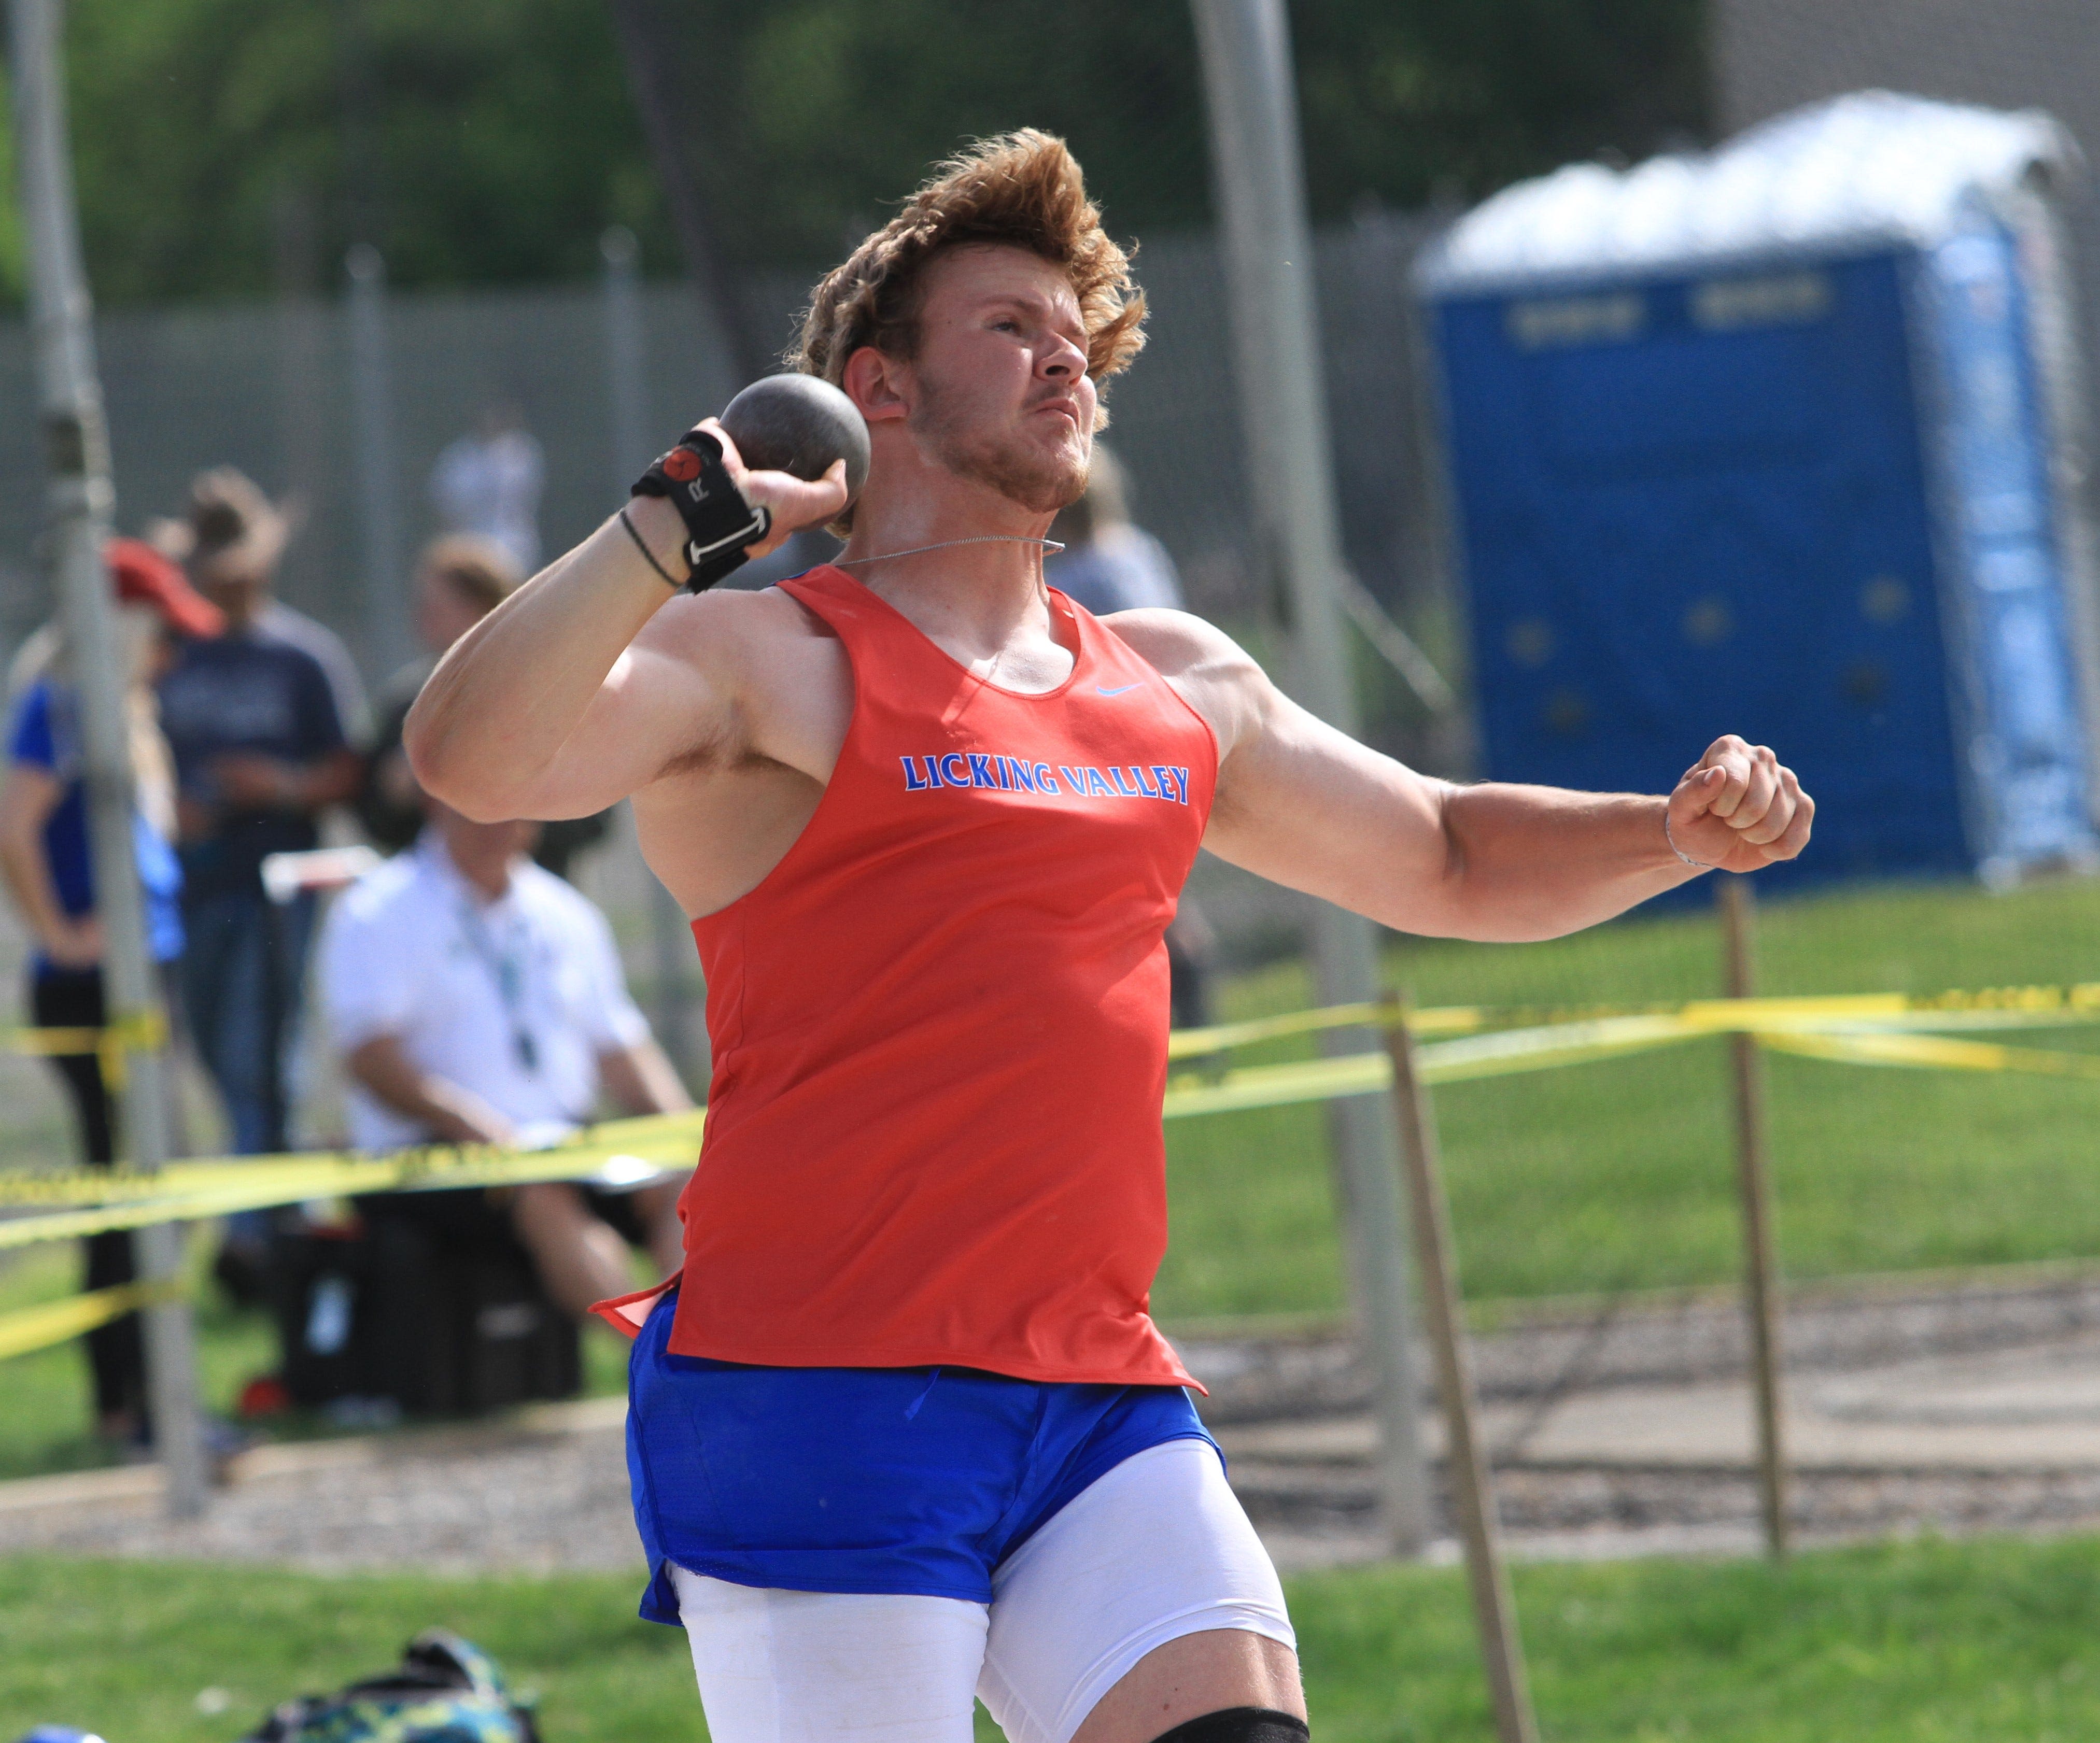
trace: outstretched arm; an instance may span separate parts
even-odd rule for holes
[[[1560,935],[1602,921],[1701,874],[1677,850],[1707,866],[1744,872],[1798,855],[1809,838],[1814,803],[1768,749],[1724,736],[1681,778],[1670,797],[1590,794],[1495,782],[1467,787],[1426,777],[1326,725],[1278,692],[1257,666],[1218,630],[1177,614],[1144,612],[1114,620],[1116,628],[1171,676],[1220,733],[1221,773],[1205,845],[1223,859],[1413,934],[1493,941],[1525,941]]]
[[[448,650],[404,722],[404,747],[423,788],[478,821],[589,816],[654,780],[671,758],[724,732],[736,706],[733,658],[706,657],[729,621],[730,601],[674,592],[615,516],[481,621]],[[728,438],[709,420],[747,500],[773,509],[774,531],[749,552],[765,555],[798,527],[827,519],[845,503],[842,467],[813,484],[781,472],[747,472]],[[639,497],[627,509],[638,538],[673,576],[683,575],[682,522],[664,499]]]

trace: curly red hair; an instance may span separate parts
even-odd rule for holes
[[[1001,244],[1026,249],[1065,270],[1077,299],[1088,337],[1088,374],[1100,385],[1128,366],[1145,343],[1145,297],[1132,279],[1128,254],[1105,231],[1098,208],[1088,196],[1080,166],[1062,139],[1034,129],[1021,129],[980,142],[940,165],[893,219],[867,237],[815,287],[797,340],[785,355],[790,367],[841,385],[847,360],[864,345],[907,360],[917,351],[920,286],[927,266],[948,249],[969,244]],[[1096,412],[1097,429],[1108,423],[1105,407]]]

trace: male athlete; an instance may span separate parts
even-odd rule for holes
[[[1304,1709],[1281,1589],[1182,1389],[1191,1380],[1146,1314],[1166,1233],[1161,1128],[1169,975],[1161,938],[1198,848],[1408,932],[1490,940],[1539,940],[1598,922],[1714,865],[1747,872],[1802,851],[1813,806],[1768,749],[1718,738],[1667,799],[1430,781],[1312,719],[1215,627],[1170,610],[1091,617],[1043,583],[1043,535],[1085,482],[1101,383],[1136,354],[1144,305],[1061,142],[1022,131],[955,160],[816,288],[796,362],[849,394],[871,426],[872,468],[849,510],[840,468],[816,483],[746,468],[717,425],[703,425],[650,469],[630,504],[461,638],[422,692],[406,734],[417,777],[443,801],[479,819],[577,817],[632,795],[646,859],[690,916],[705,966],[715,1072],[678,1279],[604,1309],[638,1336],[629,1433],[637,1516],[653,1571],[643,1613],[686,1627],[714,1743],[968,1743],[973,1691],[1016,1743],[1304,1743]],[[849,536],[839,561],[761,592],[681,592],[802,526],[827,522]]]

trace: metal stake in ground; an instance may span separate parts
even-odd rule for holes
[[[170,1140],[165,1015],[149,960],[132,834],[133,784],[126,721],[128,674],[117,652],[104,555],[113,502],[107,436],[94,354],[90,301],[78,244],[60,52],[60,9],[55,0],[10,0],[10,43],[15,136],[29,267],[29,296],[46,459],[48,552],[81,710],[83,773],[99,917],[103,926],[108,1017],[122,1045],[104,1055],[126,1063],[122,1114],[126,1149],[135,1168],[152,1170],[168,1159]],[[147,1309],[144,1325],[150,1408],[169,1512],[179,1518],[203,1511],[207,1478],[196,1403],[192,1324],[187,1305],[171,1299]],[[140,1228],[133,1237],[141,1282],[165,1284],[179,1274],[183,1242],[174,1226]]]
[[[1778,1291],[1765,1142],[1762,1056],[1755,1036],[1738,1032],[1730,1037],[1735,1089],[1737,1165],[1745,1245],[1745,1306],[1752,1348],[1757,1415],[1761,1506],[1767,1550],[1773,1558],[1785,1557],[1789,1544],[1778,1319]],[[1754,891],[1748,876],[1721,874],[1716,896],[1723,919],[1727,994],[1734,999],[1756,997]]]
[[[1490,1477],[1477,1436],[1475,1399],[1462,1314],[1462,1304],[1441,1177],[1438,1141],[1429,1095],[1417,1072],[1413,1039],[1396,1006],[1385,1033],[1393,1070],[1393,1094],[1410,1193],[1424,1312],[1436,1361],[1446,1430],[1446,1465],[1461,1528],[1479,1637],[1493,1700],[1499,1743],[1536,1743],[1537,1732],[1512,1600],[1498,1545],[1498,1524]]]

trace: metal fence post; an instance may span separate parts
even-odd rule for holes
[[[1762,1052],[1755,1036],[1740,1032],[1731,1036],[1738,1182],[1744,1235],[1745,1307],[1753,1357],[1761,1509],[1767,1552],[1776,1560],[1789,1552],[1789,1528],[1785,1447],[1778,1285],[1767,1154]],[[1755,895],[1748,876],[1721,874],[1717,894],[1723,927],[1726,992],[1732,999],[1756,997]]]
[[[349,288],[350,405],[355,451],[368,648],[376,667],[390,674],[414,654],[405,566],[386,310],[387,284],[384,258],[372,244],[360,241],[348,250],[345,262]]]
[[[1282,571],[1293,618],[1294,687],[1312,712],[1347,733],[1359,724],[1338,603],[1344,575],[1330,444],[1288,33],[1281,0],[1192,0],[1207,89],[1208,122],[1221,213],[1239,389],[1256,515],[1270,562]],[[1430,1506],[1419,1440],[1419,1384],[1414,1367],[1404,1217],[1395,1177],[1396,1138],[1383,1098],[1357,1098],[1334,1103],[1329,1113],[1354,1315],[1372,1375],[1381,1437],[1381,1499],[1387,1531],[1400,1553],[1418,1554],[1430,1536]],[[1376,929],[1364,918],[1322,903],[1312,916],[1314,966],[1323,1003],[1369,1002],[1379,996]],[[1331,1032],[1323,1042],[1329,1053],[1361,1053],[1373,1038],[1359,1030]]]
[[[1476,1625],[1501,1743],[1536,1743],[1537,1732],[1512,1599],[1499,1547],[1498,1516],[1489,1469],[1480,1442],[1455,1252],[1451,1241],[1436,1125],[1427,1090],[1418,1074],[1413,1041],[1401,1008],[1396,1006],[1384,1038],[1393,1067],[1393,1097],[1410,1189],[1424,1312],[1436,1362],[1446,1433],[1446,1467],[1460,1525]]]
[[[304,183],[280,184],[272,200],[276,423],[281,452],[280,476],[287,499],[310,513],[320,508],[329,495],[331,423],[340,413],[339,396],[329,366],[332,310],[323,300],[320,222],[315,200]],[[280,584],[298,596],[320,597],[332,569],[325,536],[293,539],[280,562]]]
[[[149,954],[133,839],[134,786],[127,724],[130,674],[117,647],[104,553],[113,508],[109,447],[95,357],[90,298],[78,241],[61,64],[60,13],[56,0],[10,0],[11,64],[22,207],[28,232],[30,306],[45,449],[50,558],[69,658],[69,678],[80,699],[83,768],[99,916],[104,931],[107,1022],[119,1032],[120,1048],[104,1056],[123,1060],[122,1133],[130,1161],[142,1171],[157,1169],[170,1155],[170,1111],[165,1015]],[[200,1515],[206,1504],[208,1473],[196,1402],[192,1320],[186,1301],[170,1298],[143,1311],[149,1407],[168,1513],[178,1518]],[[174,1225],[160,1225],[136,1230],[132,1241],[140,1279],[148,1284],[179,1282],[185,1248]]]

